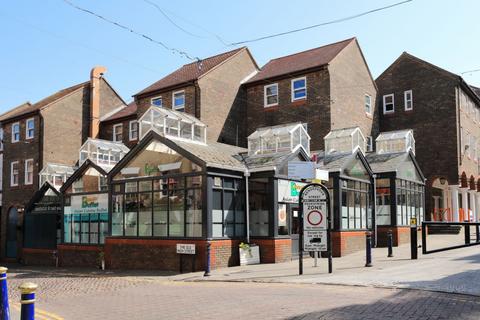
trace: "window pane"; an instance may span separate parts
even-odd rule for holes
[[[177,191],[171,191],[169,199],[170,208],[169,215],[169,236],[184,236],[185,213],[184,212],[184,190],[179,190]]]
[[[305,88],[305,79],[302,79],[294,81],[294,89],[303,88]]]
[[[115,236],[123,235],[123,195],[114,195],[112,198],[112,235]]]
[[[202,199],[201,189],[196,190],[187,190],[187,206],[186,210],[187,228],[187,232],[186,237],[202,237]]]
[[[125,197],[125,235],[128,236],[136,236],[137,234],[137,219],[138,201],[137,194],[126,194]]]
[[[96,214],[90,214],[90,239],[89,243],[92,244],[97,244],[99,239],[98,240],[99,232],[99,214],[95,213]]]
[[[154,192],[154,225],[153,236],[167,236],[167,232],[168,202],[168,197],[162,192]]]

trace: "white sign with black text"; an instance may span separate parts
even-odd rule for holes
[[[328,217],[327,196],[324,190],[319,186],[314,185],[307,187],[303,194],[303,246],[305,251],[328,251],[327,242],[328,225],[327,223]]]
[[[196,252],[195,244],[177,244],[176,247],[177,254],[189,254],[194,255]]]

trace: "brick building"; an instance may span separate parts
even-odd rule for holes
[[[139,139],[137,116],[137,106],[134,100],[131,103],[110,115],[103,118],[100,125],[100,133],[99,135],[100,139],[113,141],[117,142],[121,142],[125,145],[131,148],[137,144]]]
[[[312,139],[311,150],[323,150],[324,145],[323,138],[332,130],[358,126],[366,136],[371,136],[376,95],[376,87],[356,37],[310,50],[271,60],[255,75],[244,84],[247,98],[247,136],[260,127],[276,125],[299,121],[308,125],[308,131]]]
[[[467,84],[462,77],[405,52],[392,63],[376,80],[379,96],[377,119],[380,131],[387,131],[407,129],[413,129],[416,145],[416,158],[427,180],[426,189],[426,209],[427,219],[439,220],[460,221],[471,219],[478,220],[478,210],[480,206],[479,187],[480,105],[479,90]]]
[[[152,106],[161,106],[178,111],[184,111],[198,118],[208,126],[208,140],[222,142],[234,145],[241,145],[245,140],[245,111],[244,104],[245,98],[240,87],[242,82],[258,71],[258,66],[246,47],[240,48],[185,65],[134,95],[135,101],[138,107],[138,118]]]
[[[33,104],[28,102],[7,112],[0,116],[0,122],[3,129],[3,192],[3,202],[1,216],[1,245],[0,254],[2,258],[21,259],[21,253],[23,234],[23,213],[25,207],[42,183],[47,182],[59,188],[78,161],[78,149],[88,137],[98,137],[100,118],[125,105],[124,101],[120,97],[102,76],[106,69],[102,67],[97,67],[91,70],[90,80],[64,89]]]

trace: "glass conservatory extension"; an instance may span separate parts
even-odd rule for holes
[[[105,140],[88,138],[86,142],[81,147],[79,152],[80,166],[88,159],[101,166],[107,168],[105,169],[110,169],[116,164],[129,152],[129,148],[128,148],[122,143],[109,141]]]
[[[337,154],[353,154],[358,148],[364,153],[366,143],[366,139],[358,126],[354,128],[349,128],[333,130],[328,133],[324,138],[325,144],[325,149],[326,155]]]
[[[44,167],[39,173],[40,188],[47,181],[58,190],[64,183],[74,172],[77,168],[76,167],[59,164],[47,163]]]
[[[403,130],[397,131],[384,132],[379,135],[376,140],[376,149],[378,154],[398,153],[403,152],[408,152],[411,150],[415,155],[415,142],[412,130]]]
[[[161,107],[150,107],[139,120],[140,126],[140,136],[141,140],[150,130],[152,130],[163,136],[170,138],[196,142],[206,144],[206,125],[195,117],[186,113],[176,111]]]
[[[305,127],[302,123],[294,123],[296,124],[282,125],[262,128],[258,129],[248,137],[248,149],[249,155],[264,154],[289,151],[293,152],[302,147],[307,154],[310,154],[310,138]]]

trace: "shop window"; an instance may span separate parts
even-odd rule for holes
[[[249,201],[250,213],[249,217],[250,225],[250,236],[269,236],[270,217],[270,207],[268,201],[269,184],[267,179],[249,179]]]
[[[307,93],[307,88],[306,81],[307,83],[306,77],[302,77],[302,78],[293,79],[291,82],[292,93],[291,94],[291,100],[292,102],[298,100],[306,99]]]
[[[343,180],[341,182],[341,218],[342,216],[341,227],[344,230],[363,230],[371,227],[371,213],[370,206],[371,206],[368,195],[369,195],[370,186],[369,183],[350,180]]]
[[[401,179],[397,179],[396,182],[397,204],[396,208],[397,212],[397,225],[401,225],[408,226],[411,218],[416,217],[418,222],[416,223],[423,221],[424,216],[423,215],[424,211],[423,204],[424,194],[424,190],[423,186],[417,183]]]
[[[241,184],[235,184],[234,179],[228,178],[221,178],[223,181],[223,188],[215,187],[212,191],[213,195],[212,218],[212,237],[227,237],[231,238],[236,237],[241,237],[245,236],[245,212],[244,199],[245,195],[242,189],[238,188]]]

